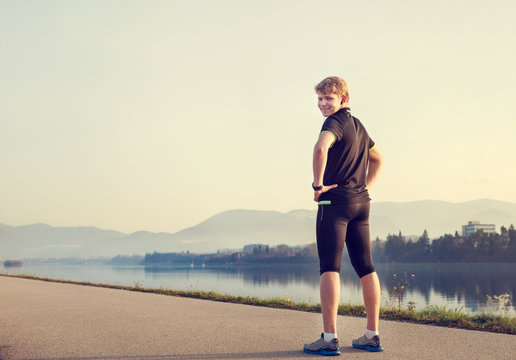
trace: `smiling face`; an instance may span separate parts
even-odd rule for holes
[[[320,110],[324,117],[328,117],[328,116],[332,115],[342,108],[346,106],[346,98],[333,93],[329,93],[325,94],[317,91],[318,99],[318,106]]]

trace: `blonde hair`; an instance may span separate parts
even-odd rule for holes
[[[315,91],[324,94],[328,94],[332,93],[337,95],[340,97],[346,96],[346,103],[350,102],[349,101],[349,92],[348,87],[345,81],[340,78],[335,76],[331,76],[326,78],[319,83],[315,87]]]

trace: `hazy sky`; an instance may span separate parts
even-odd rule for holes
[[[516,45],[516,1],[302,1],[298,0],[114,1],[50,1],[0,0],[0,223],[15,225],[43,222],[56,226],[90,225],[129,232],[140,230],[175,232],[224,210],[240,208],[272,210],[313,209],[311,155],[323,118],[317,108],[313,86],[327,75],[343,76],[350,88],[351,111],[363,122],[385,158],[384,172],[370,194],[375,201],[445,200],[454,202],[485,198],[516,202]]]

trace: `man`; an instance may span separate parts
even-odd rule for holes
[[[318,340],[303,347],[305,352],[323,355],[336,355],[340,353],[337,337],[337,313],[340,296],[340,268],[344,243],[346,243],[351,262],[362,284],[365,308],[367,312],[367,326],[363,336],[352,341],[353,347],[373,351],[382,351],[378,330],[380,298],[380,284],[372,262],[370,247],[369,220],[369,207],[370,201],[368,190],[375,182],[382,166],[383,158],[360,121],[351,115],[349,108],[349,91],[345,81],[337,77],[328,77],[314,87],[318,96],[318,107],[326,118],[313,152],[313,166],[314,180],[312,186],[314,190],[314,201],[318,202],[316,233],[320,265],[320,292],[324,331]]]

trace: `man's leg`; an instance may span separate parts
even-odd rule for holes
[[[335,355],[340,354],[339,346],[337,336],[337,328],[336,323],[338,306],[340,299],[340,277],[339,273],[342,257],[342,251],[346,236],[347,219],[338,219],[339,209],[335,209],[333,205],[319,205],[316,230],[317,240],[317,246],[320,262],[320,289],[321,305],[323,316],[323,325],[324,331],[320,339],[312,343],[305,344],[304,351],[308,353],[323,355]]]
[[[380,285],[378,277],[376,272],[374,272],[364,276],[360,279],[362,286],[363,290],[364,304],[366,309],[367,315],[367,330],[374,331],[378,331],[379,314],[380,302]]]
[[[380,297],[380,284],[372,262],[370,246],[369,221],[369,203],[364,203],[360,214],[356,219],[349,223],[348,232],[346,243],[351,262],[357,274],[360,278],[363,290],[364,303],[367,313],[367,326],[363,336],[352,341],[353,347],[370,351],[380,351],[384,349],[380,344],[380,340],[378,332]]]
[[[338,272],[330,271],[322,273],[320,280],[320,293],[323,321],[324,333],[337,333],[337,317],[338,307],[340,300],[340,276]]]

